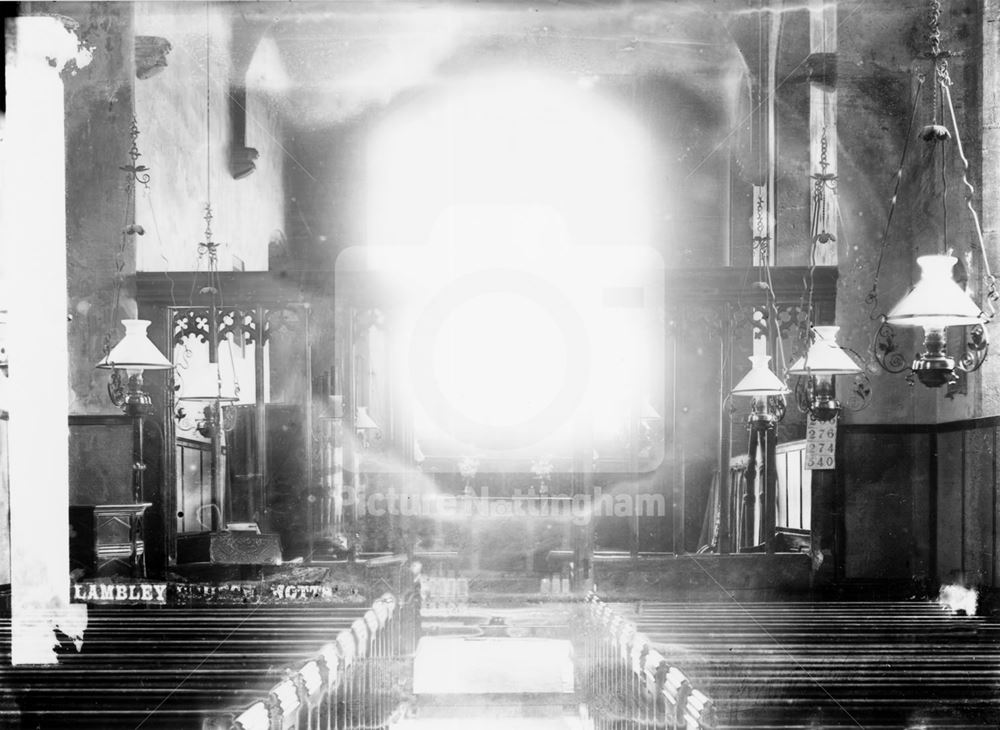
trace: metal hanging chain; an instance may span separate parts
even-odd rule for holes
[[[206,47],[206,158],[206,195],[207,207],[211,207],[211,42],[211,32],[209,6],[206,2],[206,35],[205,39]]]
[[[821,173],[825,176],[827,173],[827,169],[830,164],[828,158],[828,147],[829,143],[828,138],[828,131],[826,126],[824,125],[820,140],[821,148],[820,162],[819,163],[821,167]]]
[[[865,300],[870,309],[868,317],[872,320],[883,317],[882,313],[876,313],[879,304],[878,297],[878,282],[888,241],[888,234],[896,207],[906,158],[921,94],[925,79],[924,74],[917,74],[917,85],[911,105],[911,111],[901,153],[900,160],[895,176],[895,184],[885,225],[880,240],[878,257],[871,290]]]
[[[956,148],[963,165],[963,174],[962,181],[965,188],[965,202],[973,221],[976,238],[976,244],[982,263],[984,278],[988,288],[986,296],[986,305],[983,310],[988,322],[994,318],[999,310],[997,304],[1000,299],[996,278],[992,272],[986,252],[980,219],[974,207],[975,188],[969,178],[970,163],[965,154],[957,123],[956,115],[950,92],[949,85],[942,83],[941,88],[955,133]]]
[[[812,241],[825,244],[836,240],[835,236],[824,228],[829,216],[827,195],[836,193],[837,176],[827,171],[830,166],[828,155],[829,143],[826,126],[824,126],[820,141],[820,158],[819,163],[821,171],[810,176],[814,180],[813,191],[813,199],[814,203],[811,230]]]
[[[931,0],[928,17],[930,52],[925,56],[933,60],[935,73],[934,93],[932,103],[932,124],[922,129],[920,136],[927,141],[941,141],[949,137],[948,130],[937,123],[937,108],[939,104],[938,88],[950,85],[947,60],[949,53],[941,50],[941,35],[940,28],[941,6],[940,0]],[[918,83],[912,101],[910,118],[908,124],[887,217],[880,241],[880,246],[872,288],[865,300],[870,309],[869,316],[870,320],[886,318],[884,313],[878,312],[878,282],[888,241],[888,234],[896,207],[907,153],[922,90],[926,77],[920,72],[917,76]]]
[[[144,234],[143,227],[134,222],[136,211],[135,191],[137,182],[148,190],[150,179],[149,168],[137,162],[141,155],[138,148],[137,139],[140,134],[136,118],[133,113],[129,131],[131,141],[129,151],[130,164],[118,166],[126,174],[124,188],[125,200],[120,243],[115,255],[115,267],[109,327],[103,338],[102,349],[105,359],[112,349],[112,341],[115,331],[115,322],[120,304],[122,284],[125,277],[124,271],[126,263],[125,253],[131,236]]]
[[[210,284],[214,286],[212,272],[217,269],[218,248],[219,244],[213,241],[211,223],[213,216],[212,212],[211,185],[212,168],[211,161],[211,115],[212,111],[211,98],[211,62],[210,23],[208,15],[208,6],[206,6],[206,33],[205,37],[206,59],[206,83],[205,87],[206,109],[206,200],[204,217],[205,221],[205,240],[198,244],[199,257],[208,256]]]
[[[821,150],[819,163],[821,171],[812,175],[814,181],[813,192],[814,205],[811,232],[813,241],[825,244],[836,240],[835,235],[823,229],[828,217],[827,212],[828,205],[827,198],[827,192],[832,193],[836,191],[837,176],[827,171],[830,164],[828,157],[828,143],[827,130],[824,126],[820,142]]]
[[[940,0],[930,0],[928,16],[928,38],[930,45],[930,49],[927,55],[933,62],[938,80],[948,86],[952,85],[948,72],[948,59],[952,54],[946,50],[942,50],[941,45],[942,34],[940,28],[940,20],[942,13],[942,4]],[[937,123],[936,110],[932,117],[932,123]],[[935,102],[938,98],[935,89]]]
[[[752,256],[754,252],[758,257],[758,269],[761,269],[769,259],[769,241],[767,217],[765,207],[765,198],[757,198],[755,209],[755,231],[761,235],[753,236],[752,243]],[[761,270],[759,280],[763,280]]]
[[[206,60],[206,81],[205,85],[206,111],[206,199],[204,215],[205,226],[204,235],[204,240],[198,243],[198,253],[199,259],[207,257],[208,285],[199,292],[211,294],[211,306],[214,311],[216,305],[215,296],[218,292],[217,283],[218,244],[213,240],[212,223],[213,217],[211,199],[211,177],[212,173],[211,162],[211,115],[212,111],[211,100],[211,39],[209,10],[206,4],[206,27],[205,38]]]
[[[809,256],[809,266],[807,274],[803,279],[804,293],[800,303],[808,323],[813,323],[814,297],[814,277],[817,264],[818,245],[836,241],[835,235],[826,229],[825,223],[830,217],[827,196],[836,193],[837,176],[830,173],[828,128],[824,125],[820,141],[820,172],[811,175],[813,182],[813,209]],[[809,345],[812,339],[811,326],[806,326],[799,339],[805,350],[805,357],[808,358]]]
[[[932,104],[932,124],[922,129],[920,136],[926,141],[940,141],[950,136],[947,129],[937,124],[938,91],[939,87],[946,89],[950,83],[947,60],[949,53],[941,50],[941,35],[940,28],[941,0],[931,0],[928,18],[930,51],[925,56],[933,60],[935,74],[934,97]],[[923,73],[917,75],[918,83],[912,102],[910,115],[893,192],[890,202],[890,206],[880,242],[880,246],[872,288],[866,298],[870,308],[869,316],[871,320],[884,318],[884,313],[877,312],[878,306],[878,282],[888,240],[888,234],[897,202],[907,152],[923,86],[926,80]]]
[[[146,187],[150,181],[149,168],[144,165],[139,165],[138,160],[141,155],[138,149],[137,143],[137,139],[140,134],[136,118],[133,114],[131,121],[130,128],[130,132],[131,143],[129,153],[128,153],[131,160],[131,165],[120,166],[119,169],[129,174],[127,179],[126,190],[133,190],[135,181]]]
[[[933,62],[935,70],[936,80],[940,81],[948,75],[946,54],[942,54],[941,45],[940,19],[942,12],[942,5],[940,0],[931,0],[928,15],[928,25],[929,29],[928,38],[930,49],[927,55]],[[938,125],[939,91],[939,87],[936,82],[933,89],[933,96],[931,106],[931,125]]]
[[[206,105],[206,154],[205,158],[206,178],[206,200],[204,214],[205,227],[204,240],[198,243],[198,259],[207,259],[208,282],[198,293],[210,295],[209,317],[210,321],[210,337],[217,338],[219,325],[218,319],[224,306],[221,282],[218,269],[218,251],[221,244],[214,240],[212,228],[213,215],[211,191],[212,165],[212,130],[211,117],[212,113],[211,74],[211,23],[209,7],[206,3],[206,18],[205,41],[206,58],[205,62],[206,74],[205,93]],[[227,347],[233,379],[234,393],[238,399],[240,391],[234,355],[231,347]],[[221,367],[216,364],[217,394],[221,396],[223,388]],[[220,344],[216,338],[215,348]]]
[[[980,367],[985,358],[988,347],[985,326],[997,313],[997,303],[1000,299],[995,278],[991,272],[984,245],[980,221],[974,206],[975,189],[969,179],[969,164],[962,145],[950,89],[952,85],[947,61],[952,54],[941,47],[940,19],[942,3],[938,0],[931,0],[928,18],[930,50],[922,56],[932,61],[934,70],[934,92],[931,107],[931,123],[920,129],[919,138],[931,144],[944,143],[951,138],[953,129],[959,156],[962,161],[966,203],[974,224],[976,241],[982,260],[982,273],[988,287],[985,306],[981,307],[983,322],[971,327],[965,353],[955,370],[971,373]],[[894,342],[893,328],[889,325],[885,314],[880,314],[881,324],[873,336],[871,351],[880,366],[893,374],[909,370],[907,378],[913,384],[914,372]],[[944,145],[942,144],[941,159],[942,209],[942,246],[948,254],[947,177],[947,159]],[[872,306],[871,318],[876,319],[878,272],[882,262],[887,238],[884,232],[873,287],[868,299]],[[890,221],[896,198],[895,193],[889,216]],[[946,126],[950,117],[951,130]],[[932,149],[931,169],[934,162]],[[887,219],[885,232],[890,224]]]
[[[771,267],[765,264],[763,268],[764,274],[766,278],[766,287],[765,295],[769,318],[776,328],[779,328],[779,316],[774,288],[771,273]],[[780,367],[782,372],[783,380],[787,380],[787,370],[790,364],[786,361],[785,357],[782,339],[779,329],[776,333],[775,341],[776,369]]]
[[[942,203],[942,239],[941,252],[944,254],[950,254],[950,250],[948,244],[948,224],[947,201],[948,188],[947,179],[947,167],[946,146],[941,144],[940,160],[941,166],[941,177],[942,191],[941,195]]]
[[[938,0],[931,0],[928,17],[930,48],[929,57],[933,60],[936,80],[935,89],[935,113],[940,105],[942,125],[937,125],[936,112],[933,121],[939,141],[950,138],[949,130],[944,126],[946,110],[950,120],[956,143],[956,148],[963,165],[963,176],[962,181],[965,188],[965,202],[973,222],[976,236],[976,246],[982,260],[983,274],[987,285],[986,304],[983,309],[987,321],[992,321],[998,311],[997,303],[1000,299],[996,278],[992,273],[986,253],[980,220],[974,206],[975,188],[969,178],[970,163],[964,152],[950,88],[954,84],[950,78],[948,58],[953,54],[941,48],[940,18],[942,11],[942,3]],[[942,164],[943,200],[947,194],[947,182],[945,176],[945,159],[942,151]],[[945,247],[947,253],[947,214],[945,209],[943,224]]]
[[[930,54],[935,55],[940,54],[940,43],[941,39],[940,26],[940,19],[942,12],[942,3],[938,0],[930,0],[928,15],[928,21],[929,33],[928,38],[930,42]]]
[[[931,123],[922,129],[920,137],[924,140],[933,144],[946,142],[952,136],[944,123],[944,99],[942,90],[951,85],[947,59],[951,54],[941,48],[941,37],[940,22],[942,7],[940,0],[931,0],[928,15],[928,39],[931,46],[927,56],[933,63],[935,80],[932,88],[933,94],[931,106]],[[941,253],[946,254],[950,253],[948,243],[947,183],[947,162],[945,145],[941,143],[940,162],[940,169],[942,188],[941,202],[942,208],[942,238]],[[931,164],[933,168],[934,158],[932,149]]]
[[[808,356],[813,337],[812,330],[814,305],[815,273],[817,265],[817,251],[819,241],[814,237],[810,246],[808,271],[803,280],[805,288],[803,297],[800,301],[800,306],[805,314],[805,327],[800,328],[799,342],[804,351],[804,366],[808,367]]]
[[[940,0],[931,0],[928,16],[928,41],[931,48],[921,56],[932,61],[935,79],[930,107],[931,115],[930,123],[921,130],[921,138],[929,142],[947,141],[951,135],[945,124],[943,89],[952,85],[950,77],[948,60],[953,54],[940,46],[942,36],[940,28],[941,6]]]

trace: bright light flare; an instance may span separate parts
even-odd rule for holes
[[[575,440],[589,433],[601,442],[603,454],[610,440],[628,435],[628,419],[662,411],[662,395],[655,384],[664,364],[663,297],[663,258],[647,247],[573,246],[526,250],[509,247],[372,247],[349,248],[337,260],[338,275],[363,274],[367,282],[392,290],[394,298],[394,369],[389,375],[397,384],[398,394],[412,402],[417,436],[426,454],[465,453],[533,457],[543,454],[570,456]]]
[[[552,77],[494,74],[449,83],[396,110],[373,134],[369,150],[367,244],[362,253],[343,252],[337,269],[361,268],[394,293],[397,338],[393,377],[412,402],[416,432],[427,454],[464,453],[528,456],[572,453],[574,438],[628,433],[627,422],[643,403],[658,398],[652,376],[662,368],[662,324],[655,312],[662,302],[662,261],[648,246],[654,212],[654,148],[650,135],[629,113],[592,89]],[[606,296],[611,290],[626,292],[624,304]]]
[[[534,417],[551,401],[567,377],[568,355],[565,340],[558,324],[539,303],[510,292],[496,292],[480,295],[458,306],[441,324],[437,340],[433,346],[435,375],[446,398],[454,403],[459,403],[466,412],[475,414],[482,423],[490,426],[507,427]]]
[[[652,217],[652,152],[648,133],[635,120],[597,93],[560,80],[534,76],[497,75],[478,77],[450,85],[441,93],[416,102],[388,120],[375,134],[369,152],[368,240],[369,244],[426,243],[442,212],[453,206],[550,206],[563,218],[574,243],[648,244]]]

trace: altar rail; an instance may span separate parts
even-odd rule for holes
[[[587,629],[581,666],[583,688],[588,699],[586,707],[591,725],[596,730],[609,730],[613,728],[657,728],[695,730],[710,730],[716,728],[714,704],[706,694],[695,688],[682,671],[670,665],[667,660],[638,629],[619,612],[591,593],[586,599]]]

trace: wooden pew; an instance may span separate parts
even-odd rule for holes
[[[57,667],[0,667],[0,727],[23,719],[27,727],[162,728],[173,727],[235,727],[239,717],[251,725],[259,721],[261,705],[268,711],[270,730],[287,730],[326,727],[338,713],[342,724],[351,709],[338,695],[350,686],[359,705],[372,685],[354,671],[356,654],[372,659],[367,670],[374,675],[385,652],[406,651],[396,599],[380,599],[371,610],[361,606],[305,606],[178,609],[100,608],[92,610],[81,653],[64,651]],[[381,721],[390,709],[388,698],[377,696],[378,708],[364,710],[370,720]],[[8,665],[9,621],[0,627],[0,664]]]
[[[977,617],[955,617],[932,603],[843,603],[651,604],[591,607],[591,616],[602,625],[615,623],[609,611],[635,626],[618,632],[621,637],[642,635],[675,666],[680,667],[692,686],[685,702],[679,702],[676,677],[664,683],[664,702],[674,709],[683,704],[684,723],[668,717],[666,722],[686,727],[808,727],[821,726],[910,727],[925,720],[934,726],[995,727],[1000,713],[1000,644],[996,627]]]

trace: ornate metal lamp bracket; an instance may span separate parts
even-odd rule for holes
[[[872,348],[873,357],[882,369],[892,374],[900,374],[910,369],[910,360],[904,356],[896,342],[896,331],[886,320],[883,316],[879,327],[875,335]]]
[[[140,133],[137,123],[137,119],[133,116],[131,122],[129,134],[131,139],[131,144],[129,152],[129,156],[131,159],[131,164],[118,167],[122,171],[128,173],[127,183],[129,187],[135,182],[145,186],[150,182],[149,168],[143,165],[138,165],[138,160],[141,155],[137,146],[137,139]]]
[[[956,364],[956,368],[968,373],[974,372],[980,368],[988,355],[989,345],[987,331],[984,325],[978,324],[967,329],[967,337],[965,350]]]

